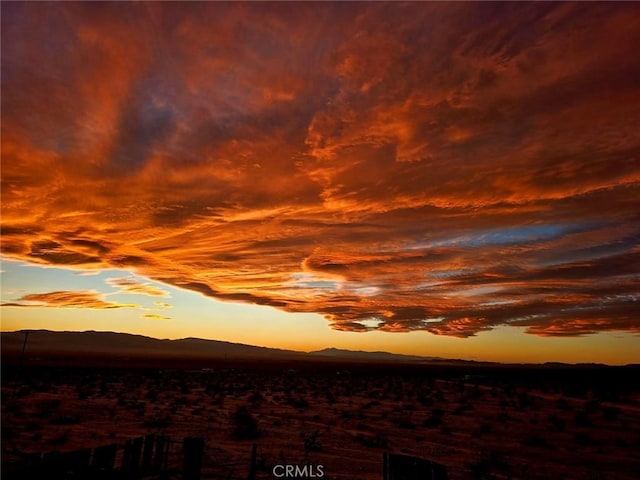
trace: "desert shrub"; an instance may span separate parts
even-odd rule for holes
[[[340,416],[344,419],[353,419],[355,414],[349,410],[345,409],[340,412]],[[387,415],[382,415],[382,419],[383,418]]]
[[[573,440],[576,444],[585,446],[586,445],[591,445],[594,443],[593,440],[589,434],[585,432],[576,432]]]
[[[503,386],[503,393],[506,397],[510,398],[514,396],[515,394],[514,386],[508,384]]]
[[[622,449],[625,449],[629,447],[629,443],[626,439],[622,438],[617,438],[614,443],[615,443],[616,446]]]
[[[17,434],[16,430],[14,427],[6,426],[3,425],[2,432],[2,439],[5,440],[11,440],[15,438],[16,438]]]
[[[377,390],[371,390],[368,394],[367,396],[370,398],[376,399],[381,397],[381,392]]]
[[[46,393],[50,391],[52,387],[53,386],[46,382],[38,382],[33,385],[33,390],[37,392],[44,393]]]
[[[101,382],[98,388],[99,389],[99,393],[101,397],[106,397],[110,392],[110,390],[108,386],[105,382]]]
[[[475,462],[471,462],[466,464],[468,470],[472,479],[492,479],[497,478],[494,474],[501,474],[500,477],[506,476],[511,479],[512,466],[500,453],[493,451],[482,451]]]
[[[149,428],[162,429],[168,427],[171,422],[171,417],[168,415],[159,415],[157,416],[151,417],[147,419],[143,422],[143,426]]]
[[[66,444],[69,440],[69,433],[65,431],[65,432],[58,433],[56,436],[51,439],[50,443],[53,445],[62,445]]]
[[[41,424],[34,422],[28,422],[25,426],[25,430],[28,431],[39,431],[43,428]]]
[[[519,393],[517,398],[518,406],[521,409],[527,409],[530,405],[531,407],[531,399],[529,395],[525,392],[520,392],[522,393]]]
[[[582,411],[580,411],[575,413],[573,422],[576,427],[582,427],[584,428],[592,426],[592,423],[586,412]]]
[[[478,433],[479,435],[491,433],[493,429],[491,424],[487,423],[483,423],[479,426]]]
[[[190,403],[187,397],[179,396],[177,396],[174,400],[173,402],[174,406],[183,406],[188,404],[189,403]]]
[[[564,397],[560,397],[556,402],[556,406],[559,410],[568,411],[572,408],[571,407],[569,403]]]
[[[600,404],[598,400],[593,399],[585,402],[585,404],[584,409],[586,413],[596,413],[600,408]]]
[[[480,389],[476,384],[471,390],[468,395],[468,398],[471,399],[476,400],[482,398],[484,395],[484,391],[480,390]]]
[[[16,397],[21,398],[22,398],[29,395],[32,391],[32,387],[28,385],[24,385],[26,386],[21,386],[15,393]]]
[[[37,404],[38,411],[35,413],[35,417],[40,418],[49,418],[59,409],[61,404],[61,400],[57,399],[47,399],[39,402]]]
[[[561,418],[555,414],[551,414],[548,418],[549,423],[553,426],[555,430],[559,432],[564,431],[566,426],[566,422]]]
[[[381,405],[379,401],[375,400],[372,400],[363,405],[363,408],[367,409],[369,408],[376,407]]]
[[[89,398],[91,396],[92,390],[91,390],[87,388],[78,388],[77,392],[77,396],[78,400],[85,400]]]
[[[413,422],[409,417],[403,415],[401,416],[396,416],[391,419],[392,423],[399,427],[400,428],[407,429],[411,429],[415,427],[414,423]]]
[[[259,408],[265,400],[263,396],[260,392],[256,391],[255,391],[251,394],[250,394],[247,400],[251,403],[252,407],[257,408]]]
[[[311,432],[303,433],[303,439],[304,449],[306,453],[313,451],[318,451],[322,450],[322,446],[319,439],[320,431],[316,431]]]
[[[564,386],[563,393],[564,395],[569,397],[576,398],[583,398],[587,396],[588,391],[586,385],[580,384],[576,384],[572,385]]]
[[[497,417],[497,418],[502,424],[506,423],[511,420],[511,417],[506,413],[500,413]]]
[[[602,418],[607,421],[613,421],[617,419],[620,411],[619,408],[611,406],[607,406],[602,409]]]
[[[232,417],[233,428],[232,437],[235,440],[242,440],[258,438],[260,436],[257,422],[253,415],[249,412],[245,406],[241,406],[237,408]]]
[[[441,425],[443,420],[444,412],[441,408],[433,408],[430,416],[423,421],[423,426],[428,427],[435,427]]]
[[[81,423],[81,419],[79,417],[72,415],[60,415],[51,419],[49,423],[56,425],[72,425]]]
[[[153,402],[157,401],[158,395],[158,391],[154,389],[150,389],[146,394],[145,396],[146,400]]]
[[[23,413],[23,407],[21,403],[14,401],[9,401],[11,402],[7,402],[7,404],[2,407],[3,414],[15,414],[18,416]]]
[[[294,407],[299,410],[305,410],[309,408],[309,404],[307,400],[303,397],[289,397],[287,401],[288,401],[288,403]]]
[[[538,434],[532,434],[525,438],[526,439],[522,442],[526,445],[532,447],[546,447],[548,446],[548,442],[545,438]]]
[[[353,438],[354,441],[363,445],[370,448],[386,448],[388,444],[388,440],[386,436],[379,434],[371,434],[357,433]]]
[[[463,414],[468,411],[473,410],[473,405],[467,403],[463,403],[456,407],[456,408],[453,413],[456,415],[460,415]]]

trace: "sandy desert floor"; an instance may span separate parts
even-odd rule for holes
[[[298,368],[217,365],[207,369],[3,368],[2,389],[2,453],[3,469],[23,453],[71,450],[119,442],[148,433],[164,433],[179,441],[186,436],[205,437],[203,478],[246,478],[252,444],[258,444],[258,478],[275,478],[271,469],[276,464],[323,465],[324,479],[382,479],[382,452],[404,453],[434,460],[447,466],[450,479],[483,478],[558,479],[636,479],[640,468],[640,392],[633,385],[589,387],[588,380],[574,383],[540,374],[466,374],[455,369],[439,375],[437,368],[424,373],[417,368],[328,365]],[[175,467],[182,458],[179,444],[170,453]]]

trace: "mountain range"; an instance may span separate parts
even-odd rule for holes
[[[307,352],[256,346],[224,341],[195,338],[172,339],[159,339],[134,334],[99,331],[72,331],[23,330],[11,332],[0,332],[1,353],[3,362],[26,359],[28,363],[43,361],[54,358],[66,358],[65,362],[82,363],[83,359],[114,359],[119,363],[139,363],[143,359],[146,366],[159,359],[192,362],[205,360],[285,362],[291,364],[297,362],[346,362],[369,363],[419,364],[473,366],[505,365],[500,363],[401,354],[379,351],[370,352],[331,348]],[[544,366],[556,368],[570,367],[571,364],[547,362]],[[579,364],[575,366],[605,366],[596,364]]]
[[[3,356],[21,356],[26,336],[29,332],[25,350],[27,357],[53,355],[140,357],[212,358],[243,359],[311,360],[392,361],[417,362],[438,359],[431,357],[397,354],[379,351],[375,352],[356,351],[331,348],[310,352],[305,352],[264,347],[222,341],[193,338],[175,339],[159,339],[133,334],[110,332],[89,331],[77,332],[73,331],[24,330],[12,332],[1,332],[0,336]]]

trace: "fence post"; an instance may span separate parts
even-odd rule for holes
[[[248,480],[255,480],[256,469],[257,449],[257,445],[255,442],[252,446],[252,450],[250,467],[249,471]]]
[[[118,447],[116,444],[97,447],[93,450],[93,456],[91,465],[94,471],[103,472],[108,472],[113,471]]]
[[[385,451],[383,459],[383,476],[384,480],[404,479],[407,480],[448,480],[447,468],[445,466],[429,460],[402,454],[391,454]]]
[[[131,471],[134,477],[139,474],[140,470],[140,463],[142,451],[143,441],[143,437],[133,438],[132,444],[131,461]]]
[[[153,434],[149,434],[144,437],[143,451],[142,454],[141,470],[143,473],[147,473],[151,471],[151,465],[154,445],[156,436]]]
[[[121,466],[121,471],[128,474],[130,470],[132,442],[130,439],[125,442]]]
[[[388,452],[384,452],[383,455],[383,480],[389,480],[389,476],[388,459]]]
[[[171,440],[170,436],[166,436],[165,439],[164,451],[163,460],[163,470],[166,472],[168,469],[168,462],[170,447]]]
[[[123,455],[122,466],[122,471],[126,473],[127,478],[135,478],[138,476],[140,467],[140,462],[142,450],[143,437],[131,439],[126,441]]]
[[[154,473],[158,473],[162,470],[163,464],[163,459],[165,436],[157,436],[155,440],[155,453],[151,467]]]
[[[202,460],[204,452],[204,439],[199,437],[186,437],[183,441],[184,460],[183,463],[183,480],[200,480],[200,473],[202,465]]]

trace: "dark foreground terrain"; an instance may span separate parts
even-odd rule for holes
[[[30,453],[91,448],[151,433],[168,435],[179,440],[190,435],[205,438],[203,478],[247,478],[252,443],[258,446],[256,478],[273,478],[272,467],[278,464],[323,464],[324,479],[381,479],[383,452],[404,453],[434,460],[448,467],[450,478],[593,479],[636,479],[640,468],[640,399],[638,367],[562,366],[523,367],[318,361],[215,360],[139,359],[132,368],[128,359],[77,357],[27,358],[2,358],[2,470],[8,471]],[[168,460],[176,465],[183,460],[176,453]]]

